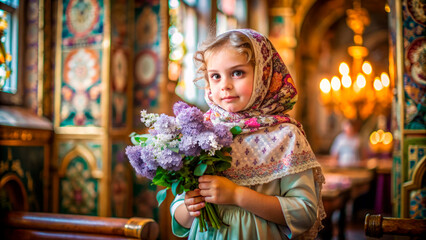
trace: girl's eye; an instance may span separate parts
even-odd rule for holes
[[[220,75],[218,74],[211,74],[210,77],[211,79],[216,80],[220,79]]]
[[[244,74],[244,72],[239,70],[235,70],[237,71],[232,72],[232,76],[238,78],[243,76]]]

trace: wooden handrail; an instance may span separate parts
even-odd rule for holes
[[[6,226],[14,229],[37,230],[60,232],[87,233],[92,234],[97,234],[115,236],[120,236],[139,239],[157,239],[159,232],[158,224],[153,219],[147,218],[132,218],[128,219],[124,218],[117,218],[90,216],[80,215],[64,214],[29,212],[23,212],[13,211],[5,214],[1,219],[2,226]]]
[[[367,214],[365,218],[365,223],[364,228],[366,236],[370,237],[381,238],[384,234],[389,235],[412,236],[412,237],[419,236],[426,236],[426,219],[418,219],[400,218],[384,217],[381,215],[373,215]]]

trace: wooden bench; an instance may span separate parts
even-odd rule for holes
[[[380,215],[373,215],[367,214],[365,218],[365,226],[364,224],[365,235],[369,237],[381,238],[384,235],[396,235],[400,236],[421,237],[426,237],[426,219],[420,219],[398,218],[384,217]]]
[[[159,234],[159,229],[158,225],[153,219],[147,218],[117,218],[79,215],[46,213],[12,211],[2,215],[0,231],[2,239],[95,239],[99,240],[106,239],[139,239],[156,240]]]

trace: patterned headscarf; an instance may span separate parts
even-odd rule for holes
[[[244,34],[250,39],[254,53],[255,63],[253,90],[250,100],[244,110],[235,113],[227,112],[212,101],[207,90],[205,97],[210,109],[204,116],[214,124],[223,124],[229,127],[240,126],[243,131],[234,141],[231,146],[233,160],[231,168],[225,171],[224,175],[237,184],[246,186],[266,183],[282,177],[312,169],[314,173],[315,180],[321,188],[324,178],[319,164],[306,138],[301,124],[286,114],[293,107],[297,100],[297,92],[293,81],[285,64],[269,40],[261,34],[249,29],[233,30]],[[314,236],[321,226],[321,221],[325,216],[320,196],[317,224],[310,231]]]
[[[210,108],[207,115],[213,123],[219,123],[227,125],[231,127],[236,125],[241,127],[244,133],[257,131],[262,128],[273,126],[282,123],[293,123],[301,129],[301,124],[284,113],[292,109],[297,100],[298,95],[292,79],[287,68],[279,55],[268,39],[262,35],[252,30],[246,29],[240,29],[238,30],[231,30],[240,32],[246,35],[251,41],[255,56],[255,64],[253,90],[251,97],[244,111],[233,113],[226,111],[212,101],[207,92],[205,99]]]

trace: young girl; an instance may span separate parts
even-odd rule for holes
[[[322,225],[321,221],[325,216],[321,198],[321,186],[324,181],[320,166],[307,141],[300,124],[284,113],[290,110],[296,102],[297,94],[294,84],[284,63],[268,39],[254,30],[240,29],[226,32],[197,52],[195,58],[200,64],[200,70],[207,81],[206,100],[210,108],[205,117],[214,124],[224,124],[231,127],[239,125],[243,131],[232,143],[232,166],[220,176],[205,175],[199,178],[199,189],[177,196],[171,205],[172,229],[176,236],[194,239],[289,239],[299,238],[314,239]],[[217,230],[211,227],[205,232],[199,232],[197,217],[207,201],[219,205],[219,214],[226,225]]]

